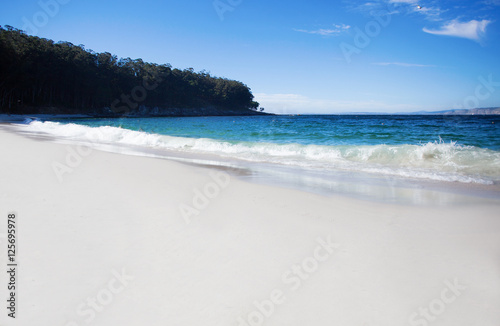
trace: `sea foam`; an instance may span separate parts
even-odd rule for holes
[[[55,137],[99,144],[120,144],[182,152],[211,154],[223,157],[254,162],[262,162],[317,169],[337,170],[380,174],[412,178],[454,182],[493,184],[500,181],[500,152],[471,146],[460,145],[454,142],[446,143],[440,140],[416,145],[340,145],[336,146],[269,143],[262,142],[226,141],[204,138],[176,137],[131,130],[111,126],[91,127],[71,123],[67,124],[33,121],[26,126],[27,131],[49,134]]]

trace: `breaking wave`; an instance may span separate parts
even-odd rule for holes
[[[131,130],[108,126],[92,127],[70,123],[70,124],[34,121],[26,125],[27,131],[50,134],[55,137],[89,142],[99,144],[121,144],[183,152],[212,154],[224,157],[255,162],[263,162],[319,169],[330,169],[356,172],[356,171],[413,178],[455,182],[487,184],[493,184],[500,182],[500,152],[477,147],[460,145],[454,142],[446,143],[440,140],[416,145],[339,145],[335,146],[319,145],[285,144],[243,141],[223,141],[205,138],[176,137]]]

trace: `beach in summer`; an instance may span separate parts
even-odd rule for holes
[[[336,325],[425,325],[433,321],[440,325],[494,325],[500,316],[497,309],[500,288],[498,264],[500,222],[498,218],[499,198],[436,190],[426,193],[422,186],[405,188],[406,196],[398,196],[398,181],[391,184],[393,197],[390,201],[344,193],[315,193],[289,186],[250,181],[251,169],[220,164],[207,165],[208,160],[202,157],[200,165],[190,157],[181,162],[163,158],[157,154],[138,155],[138,149],[128,151],[107,148],[78,139],[30,132],[26,132],[30,125],[5,125],[1,127],[2,176],[0,206],[17,215],[19,244],[19,302],[23,312],[15,323],[2,316],[2,324],[55,325],[163,324],[190,325]],[[408,199],[420,195],[424,204]],[[7,283],[8,274],[3,273],[0,282]]]
[[[500,0],[252,1],[235,0],[117,1],[24,0],[3,2],[0,12],[0,271],[1,326],[500,326],[500,64]]]

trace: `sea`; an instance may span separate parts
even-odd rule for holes
[[[164,117],[99,119],[91,118],[69,119],[26,119],[25,132],[48,136],[59,141],[82,142],[100,149],[134,155],[142,155],[181,161],[187,163],[224,169],[242,178],[261,183],[269,183],[328,195],[335,194],[400,203],[421,204],[448,203],[458,199],[454,195],[466,193],[500,199],[500,116],[468,115],[268,115],[237,117]]]

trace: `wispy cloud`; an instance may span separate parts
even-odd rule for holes
[[[478,20],[473,20],[466,22],[460,22],[457,20],[453,20],[443,25],[440,29],[433,30],[426,28],[423,29],[424,32],[432,34],[439,35],[458,37],[464,38],[476,41],[480,41],[480,40],[486,31],[486,28],[491,21],[487,20],[477,21]]]
[[[487,5],[500,6],[500,0],[484,0],[483,3]]]
[[[390,65],[405,67],[435,67],[435,65],[431,65],[419,64],[411,63],[393,62],[378,62],[376,63],[372,63],[373,65],[386,66],[392,66]]]
[[[349,1],[345,6],[351,11],[358,12],[362,13],[366,15],[370,15],[376,14],[383,11],[385,15],[386,14],[395,14],[400,13],[392,7],[396,5],[387,5],[387,3],[383,1],[379,1],[367,2],[359,3],[355,1]]]
[[[337,24],[333,25],[333,28],[331,28],[314,30],[294,29],[294,31],[306,33],[311,34],[315,34],[325,36],[331,36],[338,35],[349,30],[351,26],[343,24]]]
[[[427,5],[429,4],[423,5],[421,0],[382,0],[374,2],[365,2],[355,5],[349,5],[350,8],[356,11],[371,15],[378,12],[382,12],[386,15],[413,15],[418,14],[431,21],[442,21],[441,14],[447,10],[444,10],[439,7]]]
[[[419,1],[417,0],[390,0],[387,2],[392,3],[400,3],[411,4],[415,4]]]
[[[372,15],[381,12],[385,15],[408,15],[413,16],[418,15],[431,22],[441,24],[436,27],[426,27],[422,29],[425,33],[458,37],[469,39],[481,43],[488,26],[494,19],[492,15],[500,4],[500,0],[480,0],[476,1],[472,4],[464,4],[460,5],[434,0],[360,0],[356,1],[349,1],[347,6],[352,10],[360,12],[366,15]]]
[[[424,16],[427,20],[434,21],[441,21],[443,20],[442,15],[448,10],[444,10],[438,7],[414,7],[414,11]]]

